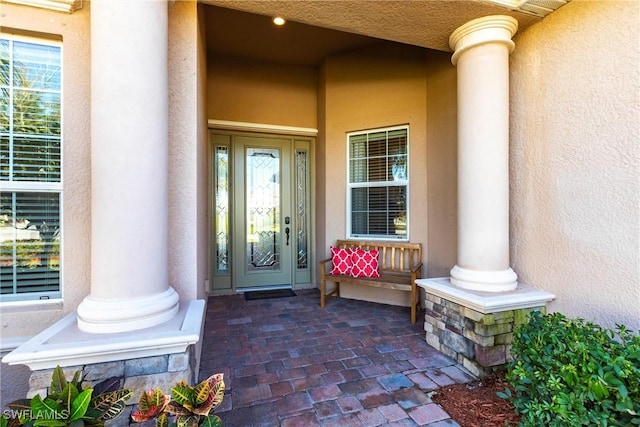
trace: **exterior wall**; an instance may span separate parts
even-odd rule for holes
[[[513,266],[521,281],[554,293],[557,297],[548,309],[594,321],[610,328],[620,322],[637,331],[640,327],[640,120],[640,53],[638,49],[640,4],[635,1],[602,1],[575,0],[515,37],[516,47],[511,60],[511,252]]]
[[[427,223],[424,219],[427,211],[426,184],[426,105],[427,99],[424,49],[390,47],[383,45],[370,50],[364,50],[332,56],[325,60],[321,88],[324,111],[323,147],[324,153],[320,158],[323,163],[318,163],[318,172],[325,179],[316,183],[319,199],[326,199],[326,205],[318,208],[327,212],[322,236],[317,239],[325,245],[317,248],[319,260],[329,256],[329,246],[337,240],[346,237],[346,154],[346,132],[405,124],[410,124],[409,147],[410,164],[409,213],[410,241],[423,243],[423,259],[427,260]],[[403,293],[382,289],[368,288],[364,289],[341,284],[341,296],[346,297],[409,306],[409,297]]]
[[[457,72],[451,61],[451,53],[433,52],[428,53],[427,64],[427,180],[426,192],[428,209],[428,232],[427,249],[428,257],[427,270],[423,277],[446,277],[457,261]]]
[[[318,73],[316,68],[308,67],[278,65],[230,57],[213,57],[208,62],[207,110],[208,118],[211,119],[312,128],[317,128],[317,85]]]
[[[206,63],[201,31],[198,20],[198,9],[196,1],[181,1],[170,4],[169,9],[169,204],[169,282],[184,301],[206,296],[205,281],[208,277],[207,262],[208,246],[207,205],[207,139],[204,97],[205,87]]]
[[[326,166],[328,163],[328,157],[332,154],[327,151],[327,138],[326,134],[327,122],[327,91],[323,89],[326,78],[326,63],[320,67],[319,80],[318,107],[318,134],[316,140],[316,145],[315,156],[316,164],[314,177],[315,197],[315,230],[316,234],[315,245],[315,252],[317,261],[324,259],[327,254],[327,249],[331,243],[327,241],[327,226],[328,218],[332,217],[333,212],[328,212],[327,207],[327,200],[332,202],[334,198],[327,194],[326,185],[328,172]]]
[[[63,302],[53,304],[23,303],[4,305],[0,308],[0,333],[2,338],[0,348],[10,348],[44,329],[74,310],[90,290],[91,195],[90,190],[91,177],[90,170],[91,158],[90,129],[90,37],[89,2],[85,2],[83,9],[71,14],[66,14],[2,3],[2,32],[10,32],[14,29],[31,36],[45,35],[61,37],[63,46],[63,93],[62,97],[63,155],[63,181],[62,282]]]
[[[198,272],[199,276],[197,298],[206,298],[208,290],[206,286],[199,286],[203,281],[209,279],[209,228],[208,224],[209,194],[210,188],[209,184],[208,137],[206,96],[207,92],[207,66],[206,45],[201,7],[198,11],[198,43],[197,47],[198,57],[197,100],[199,120],[197,124],[199,154],[198,155],[198,163],[200,170],[198,177],[198,206],[199,218],[198,245],[199,250],[198,263]],[[202,340],[196,345],[201,346]],[[198,349],[196,354],[201,354]]]

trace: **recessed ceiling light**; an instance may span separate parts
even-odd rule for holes
[[[273,18],[273,23],[278,26],[281,26],[285,24],[286,22],[287,21],[283,18],[279,16],[277,16]]]

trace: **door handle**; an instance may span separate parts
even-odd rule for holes
[[[288,247],[289,243],[290,233],[290,228],[288,227],[285,228],[286,238],[286,244]]]

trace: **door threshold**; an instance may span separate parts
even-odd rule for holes
[[[281,285],[260,286],[256,287],[250,287],[239,289],[238,288],[235,293],[242,294],[246,292],[261,291],[275,290],[286,289],[292,289],[292,286],[290,284],[286,285]]]

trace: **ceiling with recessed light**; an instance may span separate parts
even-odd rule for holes
[[[448,37],[456,28],[473,19],[485,16],[502,14],[512,16],[518,20],[520,31],[540,20],[554,9],[570,0],[317,0],[199,0],[204,6],[205,25],[209,52],[214,53],[248,57],[260,60],[301,65],[316,65],[329,53],[365,46],[384,40],[449,52]],[[273,26],[272,19],[276,14],[288,20],[282,27]]]
[[[325,56],[341,51],[363,47],[380,42],[380,40],[365,36],[308,25],[289,20],[282,26],[273,25],[271,16],[254,14],[231,9],[215,7],[206,7],[204,11],[205,25],[208,52],[211,56],[220,55],[240,57],[266,62],[305,66],[317,66]]]

